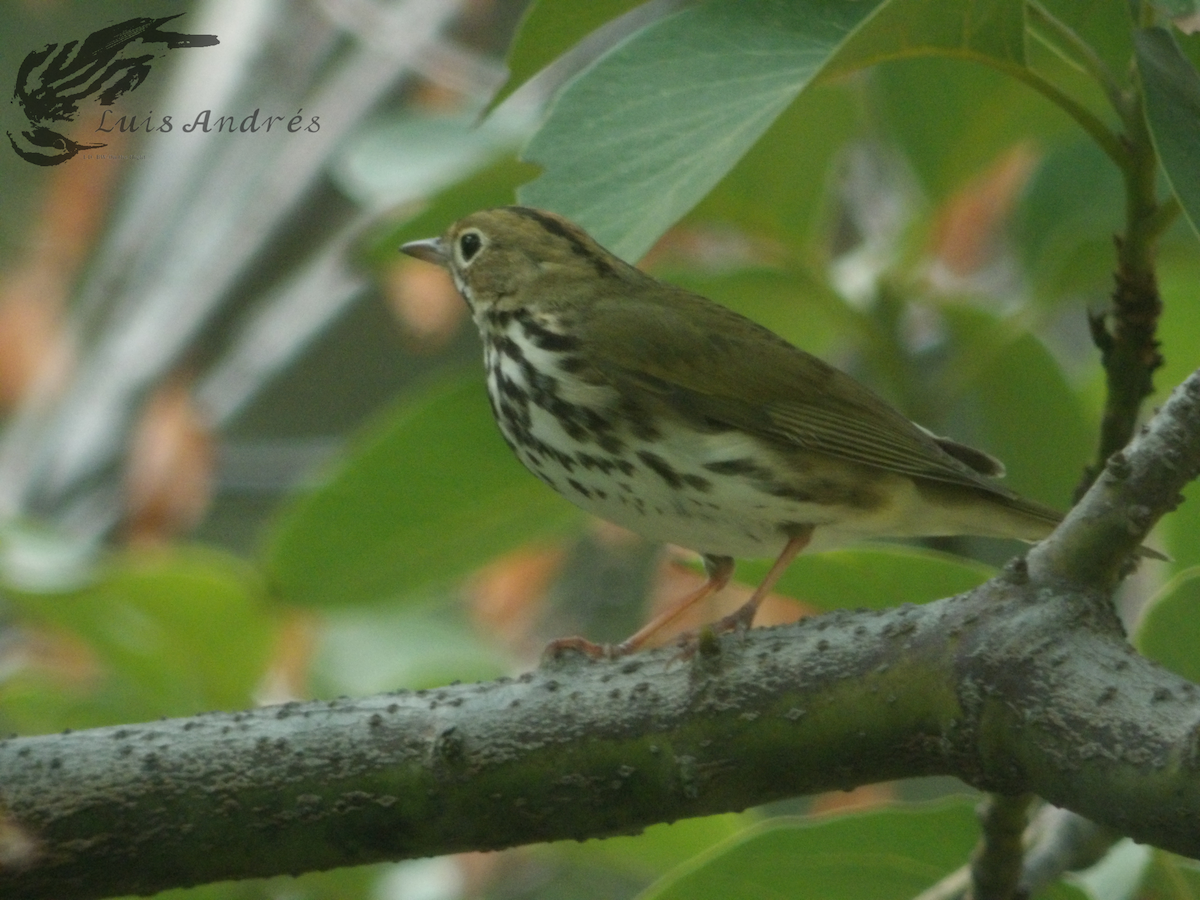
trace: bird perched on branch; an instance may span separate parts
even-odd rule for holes
[[[620,655],[633,651],[689,606],[726,585],[737,557],[772,557],[776,561],[745,606],[716,625],[719,631],[750,624],[761,601],[796,555],[805,549],[824,550],[866,538],[971,535],[1038,540],[1060,521],[1062,514],[999,485],[1003,465],[982,451],[934,435],[909,420],[859,382],[732,311],[696,294],[654,279],[605,250],[576,225],[550,212],[515,206],[477,212],[451,225],[441,237],[406,243],[403,252],[446,268],[469,306],[482,338],[491,408],[507,443],[527,468],[578,507],[647,537],[700,551],[708,574],[706,583],[616,647],[602,647],[577,637],[558,641],[551,648],[574,647],[595,655]]]

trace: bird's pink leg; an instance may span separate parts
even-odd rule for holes
[[[740,629],[749,629],[760,605],[795,558],[811,541],[812,529],[808,528],[801,534],[790,539],[762,581],[747,602],[736,611],[715,623],[712,627],[714,632],[719,634]]]
[[[595,658],[613,658],[628,655],[640,649],[652,636],[672,622],[692,606],[724,588],[728,583],[734,571],[733,558],[720,556],[705,556],[704,560],[708,578],[700,587],[682,598],[672,606],[655,617],[627,639],[616,645],[597,644],[580,637],[561,638],[550,642],[542,653],[544,657],[555,657],[565,650],[574,650]]]

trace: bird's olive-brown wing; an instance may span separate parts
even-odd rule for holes
[[[1011,494],[941,449],[936,440],[854,379],[786,342],[763,327],[700,296],[664,285],[655,291],[642,284],[636,304],[617,293],[597,297],[579,322],[579,336],[605,364],[603,376],[625,390],[645,392],[685,419],[723,424],[748,431],[767,441],[799,447],[906,475],[981,488],[1005,497]]]

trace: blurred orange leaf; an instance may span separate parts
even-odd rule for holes
[[[421,350],[434,350],[443,345],[456,331],[467,314],[466,304],[459,295],[447,273],[433,266],[415,261],[404,260],[390,268],[385,284],[386,293],[390,309]]]
[[[126,473],[126,536],[132,544],[155,544],[186,531],[199,522],[207,509],[211,495],[215,461],[215,445],[209,424],[194,403],[189,385],[177,380],[161,386],[151,397],[133,431]]]
[[[1039,155],[1027,141],[1012,146],[998,157],[988,168],[949,198],[942,208],[935,226],[933,242],[935,255],[951,275],[962,277],[969,275],[986,265],[995,253],[1000,234],[1011,213],[1020,193],[1033,171]]]

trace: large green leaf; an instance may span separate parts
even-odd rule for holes
[[[1195,861],[1159,850],[1154,850],[1151,859],[1139,897],[1154,898],[1192,898],[1200,896],[1200,869]]]
[[[883,609],[905,603],[923,603],[964,592],[977,586],[995,573],[991,567],[974,561],[914,546],[900,545],[875,545],[799,556],[779,582],[775,590],[824,609],[849,608]],[[757,583],[766,573],[769,563],[757,561],[737,567],[738,578],[747,583]]]
[[[1120,173],[1094,141],[1083,137],[1048,152],[1027,184],[1017,214],[1015,233],[1018,250],[1038,299],[1048,304],[1079,303],[1081,292],[1099,306],[1112,285],[1113,235],[1122,227],[1125,201],[1124,186]]]
[[[276,900],[283,897],[299,900],[345,900],[389,895],[380,890],[379,883],[393,867],[385,864],[341,868],[329,871],[277,876],[273,878],[230,881],[164,891],[153,895],[155,900]]]
[[[509,73],[505,83],[490,102],[489,107],[497,106],[521,85],[591,33],[643,4],[643,0],[590,0],[586,4],[574,0],[533,0],[524,12],[506,56],[506,62]]]
[[[29,674],[5,682],[2,706],[10,724],[27,733],[71,727],[77,728],[192,714],[216,708],[236,709],[248,706],[265,670],[274,629],[260,574],[244,561],[224,553],[197,547],[125,555],[103,566],[92,586],[67,594],[7,594],[26,622],[81,641],[97,670],[90,684],[65,687]]]
[[[1146,119],[1162,166],[1193,228],[1200,234],[1200,75],[1183,54],[1171,33],[1164,28],[1148,28],[1136,32],[1134,38],[1138,67],[1145,98]]]
[[[1165,536],[1166,550],[1174,559],[1173,571],[1179,573],[1191,566],[1200,564],[1200,482],[1194,481],[1183,489],[1182,494],[1184,500],[1179,508],[1165,517],[1159,531]]]
[[[612,251],[627,259],[638,259],[669,226],[689,210],[745,153],[812,78],[852,28],[872,10],[872,4],[718,0],[685,10],[651,25],[617,47],[567,85],[523,156],[545,167],[545,174],[518,192],[523,202],[556,210],[579,222]]]
[[[742,833],[747,826],[759,821],[760,816],[755,809],[744,812],[714,815],[685,819],[669,824],[652,825],[636,836],[626,836],[586,842],[580,845],[560,844],[561,848],[570,859],[603,863],[628,872],[645,880],[660,876],[713,847]]]
[[[1005,485],[1022,494],[1064,510],[1094,449],[1095,422],[1090,419],[1086,405],[1071,387],[1059,363],[1040,340],[1014,323],[963,305],[943,310],[954,356],[943,377],[940,391],[955,403],[957,417],[965,426],[954,431],[953,437],[975,444],[1004,461],[1008,470]]]
[[[1187,254],[1162,255],[1158,265],[1159,285],[1163,303],[1163,311],[1158,330],[1165,356],[1165,364],[1155,375],[1156,393],[1153,404],[1160,405],[1171,391],[1194,371],[1200,362],[1196,350],[1200,345],[1200,305],[1196,301],[1196,285],[1200,283],[1200,259],[1192,248]],[[1194,481],[1183,488],[1184,503],[1165,516],[1158,530],[1166,540],[1165,550],[1173,557],[1175,572],[1200,563],[1200,482]]]
[[[1023,5],[1015,0],[992,0],[954,5],[928,0],[893,0],[881,3],[846,3],[833,0],[715,0],[667,17],[640,31],[585,70],[564,89],[523,155],[546,168],[543,175],[520,191],[521,201],[555,210],[579,222],[602,243],[627,260],[640,257],[666,229],[697,203],[755,142],[794,98],[832,63],[838,73],[895,57],[934,53],[976,57],[1012,67],[1023,63]]]
[[[936,204],[959,189],[1019,142],[1033,148],[1051,147],[1079,134],[1079,129],[1069,117],[1025,85],[992,68],[943,57],[891,60],[871,71],[870,86],[888,137],[902,150],[923,190]],[[1101,163],[1115,171],[1109,160]]]
[[[968,860],[979,830],[972,803],[957,801],[918,807],[894,807],[868,813],[810,820],[778,819],[747,829],[742,835],[693,860],[643,893],[639,900],[704,900],[737,897],[786,897],[795,900],[857,900],[861,898],[906,900],[928,888]],[[1043,896],[1059,898],[1082,897],[1077,890],[1057,885]]]
[[[1200,644],[1200,567],[1194,566],[1182,572],[1169,582],[1149,606],[1139,622],[1135,634],[1135,644],[1143,654],[1190,681],[1200,681],[1200,655],[1195,651]]]
[[[1165,359],[1163,366],[1155,374],[1155,405],[1160,405],[1174,388],[1188,377],[1200,363],[1200,305],[1197,301],[1196,287],[1200,282],[1200,255],[1195,252],[1194,239],[1189,235],[1184,246],[1171,247],[1157,259],[1156,272],[1163,308],[1158,324],[1158,336],[1161,341]],[[1196,539],[1200,543],[1200,531]]]
[[[400,689],[424,689],[446,684],[452,681],[482,681],[498,677],[511,667],[511,660],[488,634],[482,634],[466,617],[436,601],[407,604],[396,608],[360,607],[325,610],[322,630],[308,676],[313,697],[361,696]]]
[[[1128,70],[1133,51],[1132,34],[1131,3],[1115,3],[1110,0],[1040,0],[1042,7],[1082,39],[1085,44],[1094,51],[1117,79]]]
[[[828,224],[826,204],[838,174],[837,168],[847,144],[867,131],[861,84],[852,80],[815,85],[801,93],[744,156],[699,203],[687,217],[687,224],[713,222],[732,226],[743,233],[776,242],[780,253],[791,259],[805,259],[804,251],[822,243],[822,227]],[[817,263],[825,264],[824,253]]]
[[[572,506],[528,475],[503,443],[491,415],[481,378],[470,378],[415,401],[406,401],[384,417],[322,486],[296,502],[282,517],[270,542],[266,560],[275,587],[287,602],[323,605],[359,604],[414,592],[461,575],[503,551],[539,535],[561,528],[577,516]]]
[[[853,34],[839,50],[829,69],[833,75],[863,68],[890,59],[910,58],[937,53],[983,61],[1002,66],[1019,66],[1025,63],[1025,26],[1024,3],[1016,0],[966,0],[956,3],[947,3],[943,0],[891,0],[880,5],[872,19]]]

